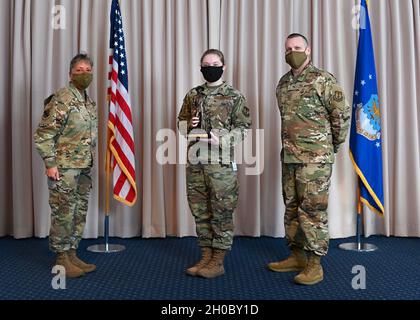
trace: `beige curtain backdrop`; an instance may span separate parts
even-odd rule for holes
[[[156,159],[156,151],[162,143],[155,140],[159,129],[176,130],[176,118],[186,91],[203,82],[199,68],[199,57],[209,47],[219,48],[225,53],[227,68],[225,79],[245,94],[252,113],[253,123],[253,152],[263,151],[263,160],[258,167],[264,169],[261,175],[245,175],[245,164],[240,167],[240,202],[235,215],[235,234],[252,236],[284,236],[283,219],[284,209],[281,191],[280,138],[280,119],[275,98],[275,88],[279,79],[288,69],[284,61],[284,39],[290,32],[300,32],[307,35],[311,43],[314,64],[333,73],[344,88],[351,103],[358,33],[352,28],[354,0],[120,0],[126,39],[136,150],[136,163],[139,200],[131,209],[111,200],[110,235],[123,237],[195,236],[195,226],[187,205],[185,185],[185,167],[181,165],[160,165]],[[105,198],[104,154],[107,113],[106,98],[110,0],[1,0],[0,5],[0,42],[4,48],[0,53],[3,69],[0,78],[0,236],[9,235],[19,238],[48,236],[50,214],[47,185],[42,162],[33,145],[32,135],[42,115],[44,98],[68,82],[68,62],[79,51],[89,52],[95,60],[95,79],[88,92],[97,101],[100,125],[98,155],[93,174],[94,182],[84,237],[97,237],[103,234],[103,214]],[[384,188],[386,213],[382,219],[366,209],[364,230],[367,235],[376,234],[420,237],[420,5],[418,0],[370,0],[369,4],[382,114]],[[348,141],[338,154],[334,167],[329,206],[330,231],[333,238],[355,235],[355,195],[356,177],[348,158]],[[51,24],[58,15],[53,12],[55,4],[64,7],[65,29],[54,29]],[[260,147],[256,146],[256,129],[264,129]]]

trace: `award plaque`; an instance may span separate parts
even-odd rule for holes
[[[193,130],[188,134],[188,138],[193,139],[198,139],[202,138],[209,139],[211,138],[210,134],[203,131],[204,130],[198,129],[200,130]]]

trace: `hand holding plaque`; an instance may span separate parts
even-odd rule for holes
[[[193,129],[192,129],[188,135],[189,140],[190,139],[197,139],[204,138],[209,139],[210,137],[210,132],[206,130],[204,123],[204,121],[202,121],[202,114],[203,113],[198,110],[197,110],[194,117],[192,117],[191,121]]]

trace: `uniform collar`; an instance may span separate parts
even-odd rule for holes
[[[83,94],[74,86],[72,82],[69,83],[69,88],[72,93],[76,98],[78,101],[83,102],[87,101],[88,99],[88,97],[85,90],[84,89]],[[86,96],[86,100],[85,98]]]
[[[204,85],[199,86],[199,91],[206,95],[228,95],[228,89],[229,87],[225,81],[224,80],[222,84],[218,86],[212,87],[207,86],[207,84],[202,84]]]
[[[306,67],[305,67],[300,75],[296,77],[293,76],[292,70],[289,71],[289,81],[293,81],[300,82],[305,81],[306,78],[308,74],[312,71],[314,67],[312,63],[312,61],[310,61]]]

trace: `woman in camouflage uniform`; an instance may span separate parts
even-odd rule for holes
[[[200,139],[189,139],[188,152],[188,162],[186,170],[187,194],[190,209],[195,219],[199,245],[203,256],[200,261],[186,270],[187,275],[211,278],[224,274],[223,262],[226,252],[231,249],[233,238],[233,212],[237,205],[239,188],[236,165],[233,159],[233,146],[243,140],[246,131],[251,125],[250,113],[243,95],[220,78],[226,68],[223,53],[218,50],[210,49],[203,54],[201,60],[201,71],[207,83],[191,89],[185,97],[178,119],[181,133],[190,134],[192,130],[200,127],[209,134],[208,138]]]
[[[49,239],[50,249],[57,254],[56,264],[64,266],[67,277],[78,277],[96,269],[95,265],[85,263],[76,256],[76,250],[82,237],[85,224],[90,190],[92,186],[91,173],[97,137],[97,126],[96,105],[87,94],[86,89],[92,81],[92,73],[93,61],[85,54],[78,54],[72,60],[70,66],[70,82],[68,86],[59,90],[45,100],[43,116],[35,133],[34,138],[37,149],[45,163],[49,189],[49,202],[51,209],[51,226]]]

